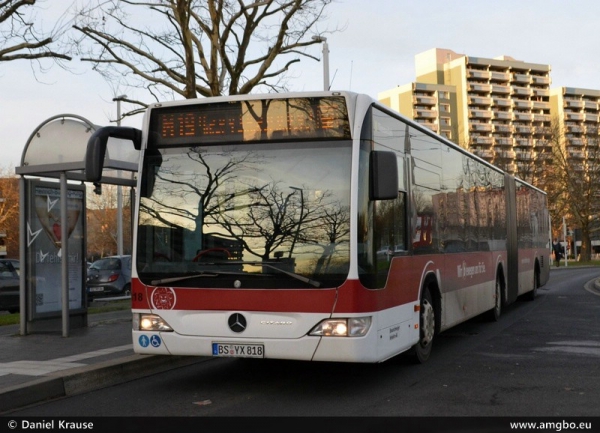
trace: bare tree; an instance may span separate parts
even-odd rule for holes
[[[19,60],[39,60],[45,58],[50,58],[58,61],[71,59],[66,48],[62,45],[60,38],[65,32],[64,19],[60,18],[50,31],[43,31],[41,21],[37,19],[37,13],[39,9],[39,4],[37,0],[0,0],[0,62],[5,62]],[[41,64],[37,63],[42,70]]]
[[[600,139],[597,126],[586,126],[585,132],[578,136],[568,134],[555,122],[551,136],[552,152],[552,165],[548,165],[542,187],[547,191],[550,211],[554,221],[562,221],[562,217],[566,216],[571,225],[580,229],[582,234],[581,261],[588,261],[591,257],[591,235],[595,228],[600,210],[600,202],[597,187],[600,182]]]
[[[88,254],[94,259],[116,254],[118,249],[117,226],[117,187],[110,185],[104,185],[102,195],[88,194],[87,227],[87,246]],[[123,245],[125,254],[130,254],[132,249],[131,240],[131,207],[130,202],[126,200],[123,207]]]
[[[14,169],[10,168],[0,168],[0,249],[5,250],[8,257],[18,257],[19,253],[19,182],[18,178],[14,176]]]
[[[275,91],[285,88],[285,75],[293,64],[299,62],[301,57],[315,58],[304,51],[306,47],[321,42],[310,37],[313,28],[324,18],[324,10],[334,0],[207,0],[163,0],[159,1],[137,0],[95,0],[91,6],[78,11],[76,29],[81,37],[76,41],[83,60],[94,64],[94,68],[114,85],[146,89],[156,101],[176,97],[191,98],[235,94],[247,94],[257,87]],[[145,107],[143,101],[128,100]]]

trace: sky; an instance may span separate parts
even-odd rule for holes
[[[571,87],[600,90],[600,45],[598,41],[600,18],[600,2],[595,0],[449,0],[335,0],[326,11],[327,19],[317,25],[314,32],[327,36],[331,89],[365,93],[376,99],[379,92],[415,81],[415,55],[434,48],[443,48],[474,57],[493,58],[504,55],[530,63],[551,65],[551,87]],[[34,73],[28,61],[0,62],[0,168],[20,167],[22,154],[30,135],[48,119],[57,115],[72,114],[83,117],[97,125],[108,125],[115,121],[117,109],[114,90],[97,72],[92,71],[88,64],[75,59],[70,65],[73,73],[54,66],[46,73]],[[294,65],[288,83],[291,91],[323,90],[323,63],[302,57],[301,62]],[[123,125],[141,127],[142,115],[124,120]],[[321,45],[315,45],[310,48],[311,55],[321,58]],[[53,11],[59,9],[59,3],[70,4],[73,0],[52,0]]]

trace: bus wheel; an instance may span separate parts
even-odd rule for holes
[[[534,271],[533,285],[533,289],[525,294],[523,298],[528,301],[532,301],[535,299],[539,285],[539,274],[537,270]]]
[[[493,321],[498,321],[500,317],[502,308],[502,286],[500,278],[497,275],[496,279],[495,286],[494,298],[495,296],[494,304],[493,308],[487,312],[487,316],[488,320]]]
[[[423,363],[427,361],[431,353],[433,340],[435,332],[435,311],[430,291],[428,287],[424,287],[420,304],[420,322],[419,326],[420,332],[420,338],[418,343],[413,348],[413,357],[415,362],[419,363]]]

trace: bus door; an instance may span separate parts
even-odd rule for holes
[[[516,185],[515,178],[509,174],[505,174],[506,213],[507,229],[507,275],[506,302],[509,303],[515,301],[518,295],[518,243],[517,232]]]

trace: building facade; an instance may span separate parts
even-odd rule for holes
[[[445,137],[450,140],[455,139],[455,134],[452,129],[452,125],[456,123],[456,110],[451,109],[456,105],[456,94],[454,86],[413,82],[400,87],[383,92],[378,95],[380,102],[412,119],[436,133]]]
[[[438,118],[437,132],[443,135],[489,162],[526,180],[534,182],[551,158],[552,145],[550,139],[552,119],[550,99],[550,66],[519,61],[507,56],[492,59],[469,56],[445,49],[436,48],[415,56],[416,82],[411,84],[386,91],[378,95],[378,100],[417,121],[425,106],[420,102],[421,112],[416,104],[421,93],[429,90],[447,95],[448,106],[443,108],[448,115]],[[447,103],[438,97],[431,100],[429,107],[439,111],[442,104]],[[413,107],[403,106],[412,100],[406,95],[412,92]]]
[[[596,160],[599,155],[599,118],[600,90],[559,87],[551,90],[550,100],[552,113],[557,117],[559,123],[562,127],[565,150],[568,157],[572,162],[569,166],[578,171],[585,171],[585,165],[591,162],[597,164]]]

